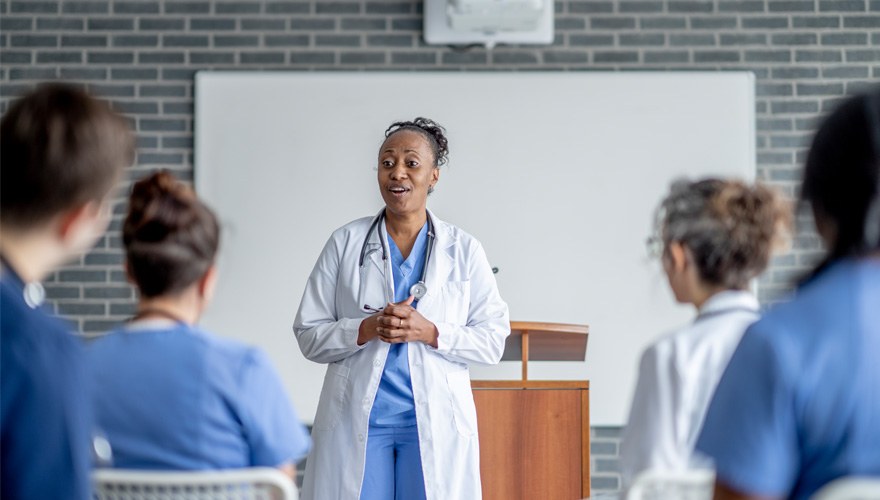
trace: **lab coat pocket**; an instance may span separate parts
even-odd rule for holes
[[[336,427],[340,419],[345,402],[349,376],[349,368],[341,363],[331,363],[328,367],[321,393],[314,423],[314,429],[322,431],[329,431]]]
[[[451,396],[452,401],[453,419],[458,432],[465,437],[471,437],[475,435],[477,430],[477,416],[470,381],[468,370],[464,369],[447,373],[447,381]]]
[[[443,317],[445,322],[461,326],[467,325],[470,302],[470,281],[452,281],[444,284],[442,288],[442,297]]]

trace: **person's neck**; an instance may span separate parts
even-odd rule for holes
[[[201,301],[192,294],[185,293],[179,296],[171,297],[161,297],[143,298],[139,301],[136,316],[138,320],[151,319],[166,319],[177,320],[189,325],[193,325],[197,323],[201,314]]]
[[[701,311],[706,302],[714,296],[724,291],[731,290],[722,286],[706,286],[704,285],[695,290],[691,301],[698,311]]]
[[[396,242],[399,239],[406,241],[414,241],[417,236],[426,222],[427,218],[426,210],[423,209],[405,214],[394,214],[386,209],[386,227],[389,233]]]
[[[0,228],[0,252],[16,274],[26,283],[42,281],[63,258],[63,253],[57,242],[53,240],[47,231],[27,232],[12,231],[6,228]]]

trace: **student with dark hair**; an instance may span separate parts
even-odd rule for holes
[[[444,129],[429,119],[419,118],[392,124],[387,130],[377,158],[377,183],[384,205],[378,215],[355,220],[334,232],[325,246],[309,278],[293,327],[303,354],[312,361],[328,364],[313,431],[315,446],[308,459],[303,489],[303,499],[389,500],[398,499],[479,499],[481,494],[476,412],[470,386],[468,363],[494,364],[500,360],[509,330],[509,316],[480,242],[460,229],[437,218],[426,206],[447,158],[448,144]]]
[[[620,451],[624,488],[628,487],[639,473],[647,470],[676,471],[701,466],[692,456],[695,442],[713,391],[746,327],[758,319],[759,303],[748,290],[749,281],[763,271],[790,217],[786,206],[775,192],[761,185],[750,186],[738,181],[708,179],[695,182],[682,181],[674,184],[658,210],[656,243],[670,287],[679,302],[693,305],[698,313],[693,323],[656,341],[642,353],[638,381]]]
[[[164,171],[135,183],[123,229],[127,273],[140,294],[136,315],[126,325],[94,341],[89,350],[89,359],[101,390],[94,397],[97,426],[105,434],[113,450],[113,466],[122,468],[199,470],[264,466],[278,467],[293,477],[297,461],[306,455],[311,443],[266,355],[262,351],[203,331],[195,325],[212,298],[216,282],[215,262],[221,231],[214,213],[198,199],[193,191]]]
[[[0,277],[0,360],[0,496],[4,499],[90,499],[90,459],[92,422],[82,346],[61,322],[49,316],[40,305],[43,295],[39,281],[66,260],[88,249],[108,226],[111,191],[134,156],[134,140],[125,119],[111,111],[108,105],[73,87],[62,84],[45,84],[12,103],[0,124],[0,179],[0,256],[3,262]]]
[[[814,138],[806,163],[801,197],[811,207],[819,233],[829,249],[827,258],[798,290],[793,300],[775,307],[745,333],[722,378],[710,406],[696,449],[713,458],[716,469],[715,499],[807,499],[828,482],[847,475],[880,476],[880,340],[880,87],[872,92],[848,99],[824,121]]]

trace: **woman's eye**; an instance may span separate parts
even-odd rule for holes
[[[419,166],[419,164],[417,161],[411,160],[407,162],[407,164],[408,166],[414,168]]]
[[[393,167],[393,162],[390,160],[385,160],[381,162],[381,165],[385,167]]]

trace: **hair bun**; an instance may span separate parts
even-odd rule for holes
[[[134,184],[130,198],[129,215],[126,221],[125,233],[130,241],[137,241],[154,243],[163,241],[172,233],[190,225],[195,217],[197,199],[191,189],[178,182],[169,172],[162,170]]]

